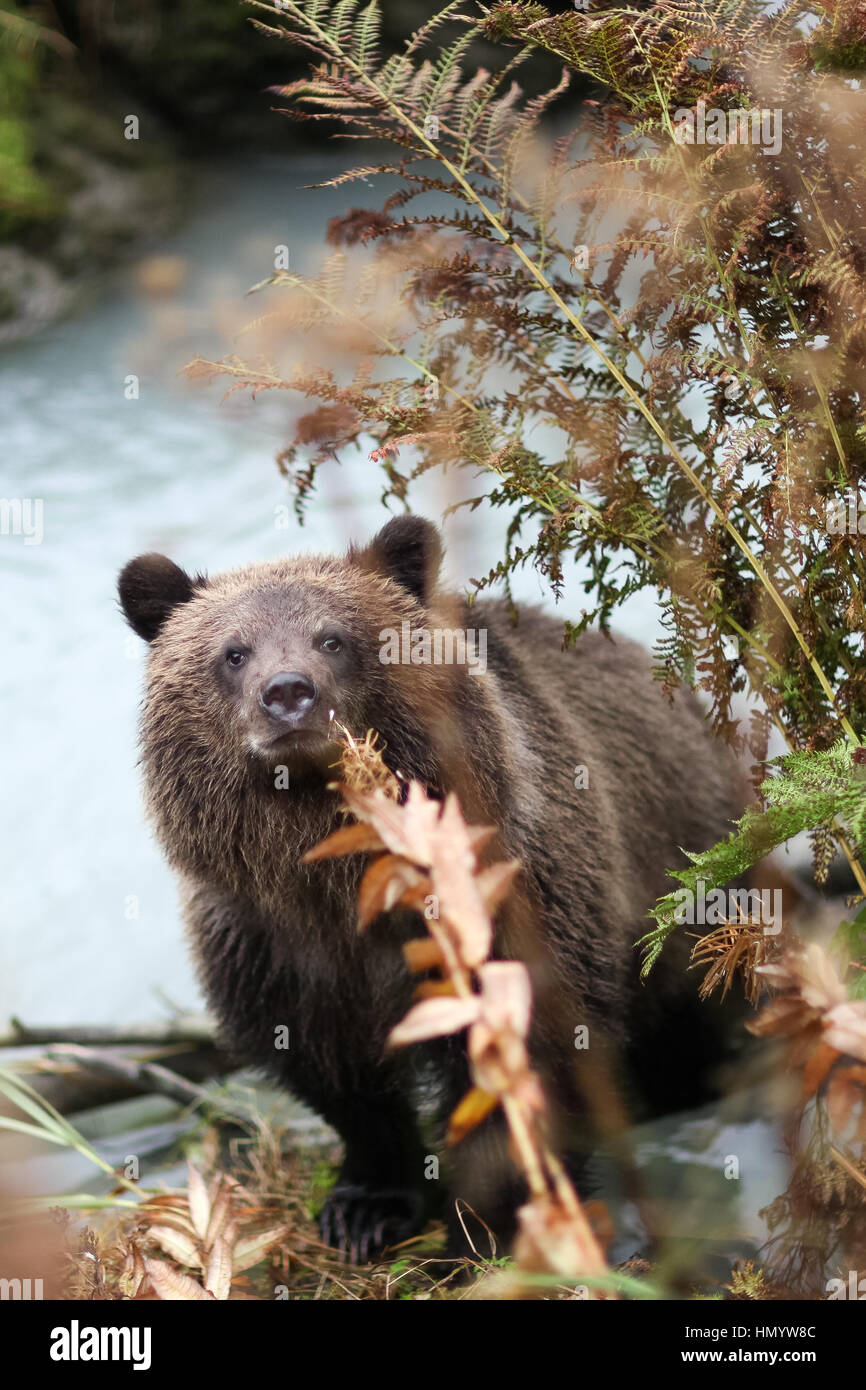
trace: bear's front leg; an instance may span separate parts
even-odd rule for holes
[[[268,926],[249,901],[201,889],[187,896],[187,916],[195,944],[200,976],[226,1045],[240,1058],[266,1071],[331,1124],[346,1145],[344,1163],[321,1216],[322,1237],[346,1256],[361,1262],[416,1233],[424,1223],[430,1186],[424,1179],[424,1155],[415,1113],[413,1071],[407,1055],[387,1055],[387,1034],[411,1002],[411,982],[400,962],[399,948],[377,953],[372,942],[359,943],[353,969],[334,948],[324,949],[311,933],[300,942],[286,931]],[[275,1047],[275,1036],[288,1034],[288,1048]]]
[[[413,1110],[399,1095],[357,1094],[348,1102],[345,1095],[326,1095],[305,1085],[306,1078],[295,1075],[288,1079],[293,1091],[303,1097],[338,1131],[346,1146],[344,1159],[336,1182],[327,1197],[319,1220],[323,1240],[355,1264],[373,1260],[382,1250],[410,1238],[422,1228],[428,1213],[428,1186],[424,1181],[424,1154]]]

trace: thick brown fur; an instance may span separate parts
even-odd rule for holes
[[[526,871],[497,924],[497,953],[528,960],[534,987],[533,1053],[552,1103],[556,1135],[578,1176],[593,1133],[615,1123],[614,1091],[656,1109],[692,1102],[719,1048],[713,1006],[698,1009],[680,946],[665,953],[646,987],[640,984],[635,940],[647,929],[647,909],[670,885],[665,872],[724,835],[741,808],[740,778],[733,761],[708,735],[700,708],[689,696],[670,704],[652,681],[647,655],[633,643],[586,633],[573,650],[561,650],[561,624],[537,610],[523,610],[515,627],[504,603],[472,605],[438,590],[439,540],[430,524],[407,516],[389,524],[370,546],[344,557],[304,556],[191,580],[163,557],[140,557],[120,577],[121,600],[131,624],[152,643],[141,737],[148,803],[162,846],[186,884],[186,914],[200,977],[227,1043],[239,1058],[264,1068],[329,1119],[346,1143],[345,1165],[323,1216],[327,1236],[362,1257],[418,1228],[429,1192],[417,1115],[419,1094],[429,1081],[442,1117],[469,1087],[461,1039],[386,1055],[386,1035],[409,1007],[413,988],[399,946],[423,927],[412,915],[381,919],[363,939],[356,929],[361,857],[304,864],[302,854],[342,823],[323,740],[284,755],[263,752],[251,696],[274,671],[303,669],[320,689],[320,700],[357,736],[376,728],[391,767],[441,793],[456,790],[467,819],[499,827],[493,854],[520,857]],[[459,1152],[450,1196],[462,1197],[506,1236],[520,1192],[494,1120]],[[472,675],[465,666],[381,664],[381,632],[405,621],[418,627],[487,630],[487,671]],[[243,689],[225,669],[226,645],[247,650]],[[322,632],[338,630],[344,650],[333,659],[316,645]],[[275,787],[275,764],[289,767],[289,787]],[[575,1050],[575,1029],[589,1027],[589,1048]],[[274,1046],[280,1027],[289,1028],[289,1049]],[[574,786],[577,766],[588,769],[588,786]]]

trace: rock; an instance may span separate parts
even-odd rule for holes
[[[86,150],[66,148],[56,154],[71,186],[65,200],[62,216],[53,227],[40,228],[31,238],[34,250],[12,242],[0,244],[0,346],[26,339],[72,311],[97,286],[104,272],[135,254],[179,223],[187,205],[188,176],[183,177],[181,162],[168,159],[145,166],[120,166],[114,161]],[[171,294],[183,278],[183,269],[173,264],[173,257],[154,257],[142,263],[151,268],[139,273],[139,285],[147,294]]]
[[[0,245],[0,345],[6,345],[34,334],[69,312],[76,299],[76,288],[63,278],[57,268],[49,262],[16,245]]]
[[[143,169],[121,166],[88,152],[67,150],[64,154],[66,164],[75,170],[80,187],[67,198],[64,220],[58,234],[53,258],[73,274],[86,269],[98,270],[130,253],[142,243],[167,231],[177,219],[180,189],[176,169]]]

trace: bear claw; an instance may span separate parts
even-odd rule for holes
[[[325,1243],[339,1251],[344,1262],[367,1263],[389,1246],[396,1244],[416,1233],[423,1223],[424,1204],[420,1195],[410,1189],[377,1189],[349,1183],[338,1183],[329,1194],[320,1217],[320,1231]]]

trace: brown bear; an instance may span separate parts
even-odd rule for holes
[[[186,884],[185,912],[203,987],[231,1052],[276,1077],[329,1121],[345,1141],[345,1161],[321,1217],[325,1238],[361,1260],[414,1232],[423,1223],[432,1191],[418,1108],[442,1119],[469,1088],[464,1042],[458,1038],[390,1053],[388,1033],[411,1005],[413,987],[400,946],[424,927],[412,913],[391,913],[362,938],[357,931],[357,890],[364,857],[304,863],[303,854],[344,822],[331,782],[338,750],[330,734],[334,718],[359,737],[374,728],[391,770],[422,781],[434,796],[456,791],[468,821],[498,827],[492,857],[517,856],[525,869],[497,921],[497,955],[526,959],[533,978],[534,1016],[531,1046],[554,1112],[555,1134],[579,1183],[594,1132],[614,1124],[620,1097],[654,1111],[691,1102],[718,1050],[719,1028],[684,971],[683,940],[664,953],[647,985],[640,984],[635,940],[647,929],[647,908],[671,886],[665,872],[724,835],[742,803],[739,773],[732,758],[710,738],[701,709],[690,695],[669,702],[652,680],[648,656],[636,644],[589,632],[563,650],[561,623],[535,609],[514,616],[503,601],[467,603],[438,589],[441,541],[433,524],[409,515],[391,520],[370,544],[341,556],[307,556],[257,564],[213,577],[191,577],[166,557],[152,553],[130,561],[120,575],[118,594],[129,624],[151,645],[141,739],[148,805],[161,843]],[[501,1120],[493,1117],[457,1149],[449,1211],[458,1197],[507,1240],[521,1188],[502,1141]],[[431,647],[394,647],[394,635],[468,632],[462,660],[436,660]]]

